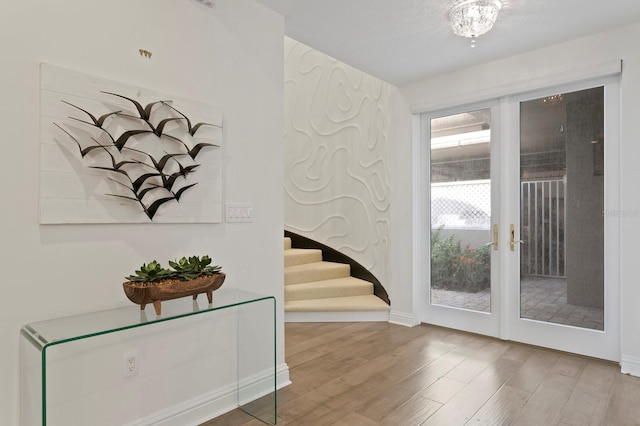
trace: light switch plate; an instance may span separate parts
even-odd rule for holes
[[[253,207],[251,203],[226,203],[226,222],[231,223],[249,222],[253,222]]]

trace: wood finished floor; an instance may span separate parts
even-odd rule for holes
[[[410,426],[417,425],[640,425],[640,378],[621,374],[617,364],[428,325],[410,328],[384,323],[289,323],[285,325],[286,359],[293,384],[278,391],[278,425]],[[264,424],[237,409],[202,425],[207,426],[258,426]]]

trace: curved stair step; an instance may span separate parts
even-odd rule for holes
[[[350,276],[350,265],[346,264],[323,261],[287,267],[284,268],[284,276],[285,286],[295,284],[332,279]]]
[[[365,296],[356,296],[316,299],[289,301],[285,302],[285,312],[333,312],[356,311],[389,311],[391,307],[375,295],[367,295]]]
[[[322,249],[310,249],[292,248],[292,238],[285,237],[284,244],[285,322],[338,322],[389,321],[390,307],[386,302],[374,294],[374,283],[351,276],[351,267],[349,263],[343,263],[323,261]]]
[[[287,285],[285,288],[285,300],[290,301],[310,299],[320,299],[351,296],[373,295],[373,284],[369,282],[353,277],[346,277],[334,279]]]
[[[306,249],[292,248],[285,251],[284,256],[285,267],[293,266],[310,263],[321,262],[323,258],[322,257],[322,251],[318,249]]]

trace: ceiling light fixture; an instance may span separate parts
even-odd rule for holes
[[[476,38],[491,30],[497,18],[499,12],[502,6],[501,2],[497,0],[468,0],[453,6],[449,13],[449,17],[452,28],[455,34],[464,37],[471,38],[471,47],[475,47]]]
[[[543,98],[542,99],[542,103],[545,105],[555,105],[563,102],[564,100],[563,95],[561,94],[555,94],[557,95],[553,95]]]

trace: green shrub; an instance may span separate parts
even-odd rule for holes
[[[467,245],[462,247],[460,239],[454,239],[453,235],[443,238],[441,236],[441,228],[431,233],[431,288],[469,292],[477,292],[490,286],[490,248],[486,246],[475,249]]]

